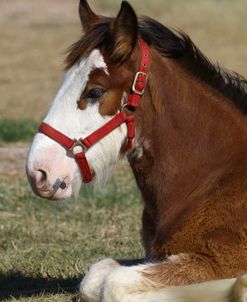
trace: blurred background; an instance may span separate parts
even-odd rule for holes
[[[1,39],[0,48],[0,118],[17,119],[32,119],[39,120],[45,113],[59,85],[63,67],[64,54],[69,45],[75,41],[80,35],[81,31],[77,10],[79,0],[44,0],[40,1],[32,0],[0,0],[0,35]],[[133,0],[129,1],[140,15],[148,15],[174,28],[179,28],[189,34],[194,42],[212,59],[219,62],[227,68],[237,71],[243,75],[247,75],[247,36],[246,32],[247,24],[247,1],[243,0],[232,1],[228,0],[151,0]],[[96,11],[102,14],[115,16],[120,6],[121,0],[91,0],[90,4]]]
[[[99,259],[111,256],[120,258],[142,257],[143,253],[139,237],[141,209],[140,197],[127,166],[116,172],[109,184],[99,193],[94,193],[91,187],[84,190],[80,197],[80,203],[51,203],[33,196],[24,175],[24,164],[30,142],[39,122],[44,116],[52,99],[58,88],[63,74],[63,65],[66,49],[81,36],[81,29],[78,14],[78,0],[0,0],[0,300],[13,301],[70,301],[79,279],[89,265]],[[216,0],[129,0],[139,15],[148,15],[176,29],[181,29],[191,36],[196,45],[210,58],[228,69],[236,71],[247,77],[247,0]],[[90,5],[98,14],[115,16],[120,6],[121,0],[91,0]]]

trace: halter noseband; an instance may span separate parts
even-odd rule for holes
[[[129,95],[127,103],[123,105],[120,112],[104,125],[85,138],[72,139],[57,130],[51,126],[44,122],[41,123],[38,130],[60,144],[67,150],[73,151],[76,146],[81,146],[82,151],[74,154],[75,159],[80,169],[84,184],[92,180],[93,176],[86,157],[86,151],[93,145],[111,132],[125,122],[127,126],[127,138],[128,140],[125,149],[131,148],[133,140],[135,136],[135,118],[134,113],[128,115],[124,110],[125,107],[135,109],[140,106],[140,102],[141,98],[144,93],[148,77],[147,73],[149,69],[150,61],[150,49],[147,43],[143,40],[139,40],[139,43],[141,51],[141,63],[138,71],[135,76],[132,87],[132,91]]]

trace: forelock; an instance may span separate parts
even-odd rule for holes
[[[65,69],[67,70],[73,66],[77,63],[83,58],[87,57],[93,50],[98,48],[101,49],[105,49],[111,42],[111,36],[110,34],[113,18],[102,17],[102,18],[92,25],[84,35],[76,42],[70,46],[68,50],[68,54],[65,61]]]

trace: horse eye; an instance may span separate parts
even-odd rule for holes
[[[87,99],[98,99],[98,98],[102,97],[105,92],[105,90],[101,88],[94,88],[90,90],[89,90],[86,96]]]

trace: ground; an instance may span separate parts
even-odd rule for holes
[[[87,188],[77,201],[61,202],[51,202],[37,198],[32,193],[25,179],[23,168],[27,150],[27,144],[1,144],[0,149],[0,281],[0,301],[70,301],[76,291],[76,287],[89,265],[100,259],[112,256],[118,258],[143,257],[143,251],[141,247],[139,234],[140,226],[141,204],[139,195],[126,163],[122,163],[110,182],[101,192],[95,193],[91,187]]]
[[[0,143],[0,181],[6,179],[12,180],[17,179],[24,179],[24,166],[25,160],[27,156],[28,148],[27,144],[21,143],[10,144],[4,143]]]
[[[60,202],[51,202],[35,197],[31,191],[25,178],[24,167],[29,143],[17,143],[7,144],[0,140],[0,301],[70,301],[78,283],[89,266],[97,260],[107,257],[130,258],[143,256],[143,250],[140,243],[140,222],[142,203],[131,173],[124,161],[107,186],[100,192],[94,192],[91,186],[83,189],[78,201]],[[0,137],[4,125],[25,119],[33,125],[42,119],[59,85],[62,75],[64,55],[66,48],[80,36],[81,30],[77,13],[78,0],[10,0],[0,0]],[[140,14],[151,16],[175,28],[180,28],[189,33],[198,46],[212,59],[221,63],[226,67],[247,75],[247,35],[245,30],[247,26],[247,1],[191,0],[184,1],[180,0],[169,1],[159,0],[129,0]],[[100,14],[115,15],[121,2],[120,0],[88,0]],[[9,137],[17,137],[14,131]]]

